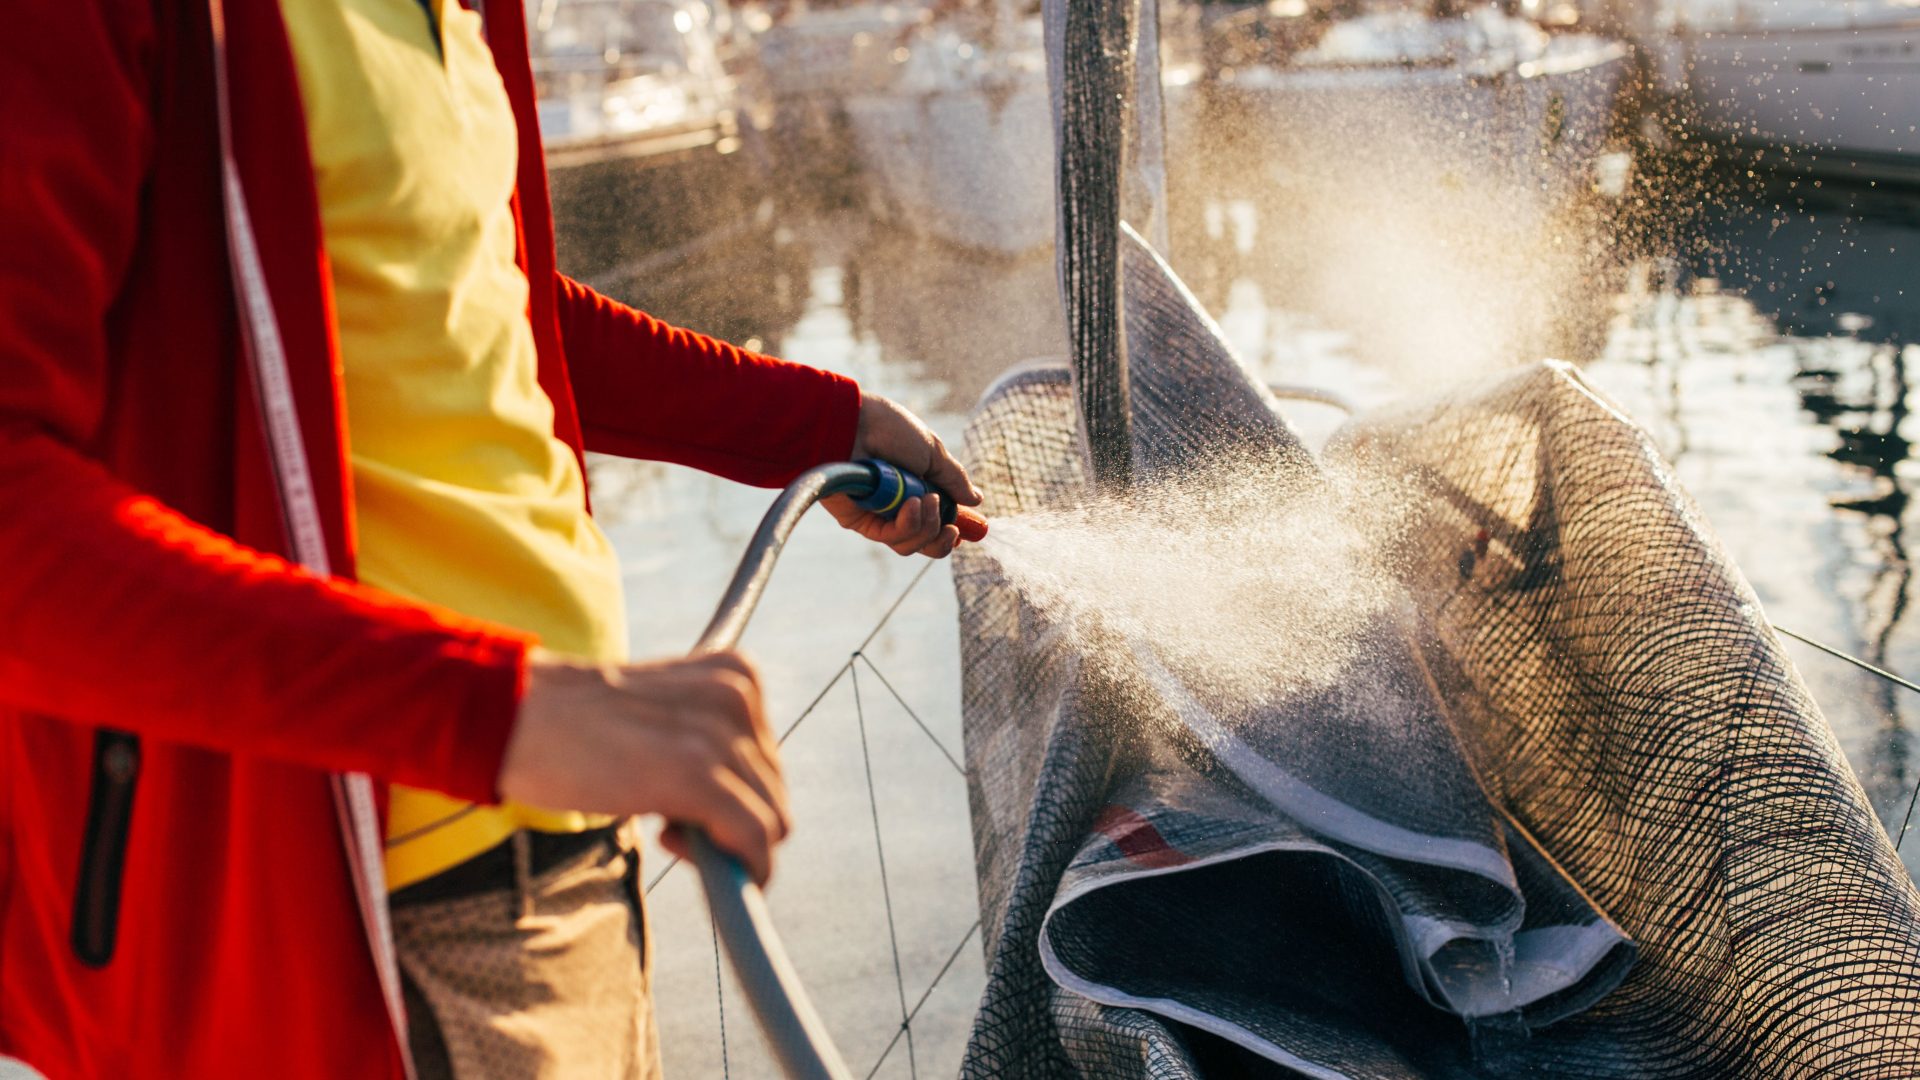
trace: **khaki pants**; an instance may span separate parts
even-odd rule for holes
[[[535,856],[542,839],[522,831],[466,868],[487,865],[498,883],[475,886],[471,872],[459,895],[441,897],[413,886],[394,895],[393,921],[409,1011],[410,1043],[420,1080],[538,1080],[584,1078],[655,1080],[660,1074],[658,1039],[650,998],[651,957],[639,886],[638,854],[627,840],[609,839],[542,869]]]

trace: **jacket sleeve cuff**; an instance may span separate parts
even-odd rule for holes
[[[845,460],[850,457],[857,436],[863,394],[857,382],[839,373],[821,372],[827,383],[821,394],[819,408],[819,422],[816,426],[813,445],[807,454],[813,465]]]
[[[471,666],[471,676],[462,705],[446,726],[439,752],[440,764],[435,778],[424,785],[465,801],[492,805],[503,801],[499,788],[500,773],[525,692],[529,673],[528,660],[534,640],[504,635],[475,639],[449,647],[449,659]]]

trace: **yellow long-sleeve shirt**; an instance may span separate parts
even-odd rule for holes
[[[547,648],[610,661],[626,657],[620,570],[609,544],[585,510],[584,482],[572,451],[553,435],[553,406],[539,386],[526,278],[515,262],[516,232],[510,208],[517,154],[513,116],[475,13],[444,0],[282,0],[303,96],[341,344],[361,579],[377,588],[533,632]],[[592,824],[586,816],[517,806],[481,807],[398,786],[392,792],[387,858],[390,887],[413,883],[492,847],[518,827],[567,832]]]

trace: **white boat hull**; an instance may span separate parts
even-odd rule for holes
[[[1012,258],[1050,249],[1056,238],[1056,199],[1052,125],[1047,85],[1040,72],[1023,72],[1017,78],[990,88],[966,87],[911,94],[873,94],[849,99],[845,107],[860,159],[885,214],[905,226],[955,246]],[[1184,124],[1196,90],[1187,82],[1166,86],[1164,103],[1170,135]]]
[[[1781,164],[1798,165],[1808,171],[1920,182],[1920,19],[1900,24],[1829,29],[1695,32],[1682,37],[1687,63],[1685,99],[1695,120],[1709,136],[1773,152]]]

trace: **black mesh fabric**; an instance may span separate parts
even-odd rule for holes
[[[1318,461],[1303,448],[1195,302],[1146,244],[1115,221],[1121,301],[1086,306],[1079,343],[1123,342],[1126,421],[1129,483],[1136,494],[1230,468],[1245,469],[1239,497],[1304,510],[1358,478],[1398,504],[1378,587],[1390,598],[1354,620],[1338,674],[1223,702],[1175,644],[1040,595],[992,540],[955,556],[962,631],[965,735],[988,979],[963,1069],[968,1076],[1657,1077],[1920,1077],[1920,899],[1753,596],[1644,434],[1564,365],[1542,364],[1353,423]],[[1092,505],[1130,514],[1128,498],[1092,481],[1076,391],[1112,378],[1113,349],[1100,343],[1064,366],[1017,370],[990,389],[968,429],[966,453],[990,515],[1005,522]],[[1110,573],[1148,575],[1157,562],[1144,551]],[[1074,101],[1113,102],[1064,92],[1063,139],[1072,135]]]

